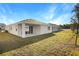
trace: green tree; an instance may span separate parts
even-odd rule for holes
[[[74,32],[76,36],[75,42],[75,46],[77,46],[77,42],[79,31],[79,4],[76,4],[74,7],[73,12],[74,16],[70,19],[73,19],[71,20],[72,24],[72,27],[71,28]]]
[[[70,29],[71,25],[72,24],[62,24],[64,25],[59,25],[64,29]]]

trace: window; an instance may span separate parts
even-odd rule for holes
[[[33,34],[33,26],[29,26],[29,31],[25,31],[25,34]]]
[[[1,31],[1,27],[0,29]]]
[[[0,26],[3,28],[5,26]]]
[[[27,34],[27,31],[25,31],[25,34]]]
[[[25,31],[25,34],[29,34],[29,32],[27,31]]]
[[[50,26],[49,25],[48,30],[50,30]]]
[[[17,32],[17,29],[16,30]]]
[[[32,34],[33,34],[33,26],[29,26],[29,33]]]

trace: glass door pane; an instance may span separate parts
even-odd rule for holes
[[[30,34],[33,34],[33,26],[29,26],[29,30]]]

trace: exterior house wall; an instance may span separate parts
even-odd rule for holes
[[[24,39],[25,35],[25,24],[22,24],[22,36]]]
[[[42,26],[41,27],[41,34],[50,33],[52,32],[52,26],[44,25]],[[47,28],[50,27],[50,29]]]
[[[22,35],[23,38],[33,36],[44,34],[53,32],[52,31],[52,26],[50,26],[50,30],[48,30],[48,26],[46,25],[33,25],[33,34],[25,34],[25,29],[23,29],[22,33],[23,31],[23,37]],[[29,26],[29,25],[28,24],[28,26]]]
[[[12,24],[14,25],[10,25],[6,26],[6,31],[7,29],[9,33],[16,35],[18,35],[18,28],[17,24]]]
[[[12,25],[12,31],[11,32],[16,35],[18,35],[18,25],[16,24],[17,25]]]
[[[38,26],[33,26],[33,34],[39,35],[40,33],[40,25],[36,25]]]
[[[17,28],[18,31],[18,35],[21,36],[22,36],[22,24],[18,24],[17,27],[18,25],[18,30]]]
[[[20,24],[22,25],[21,28],[20,28],[18,24],[14,24],[12,25],[6,26],[6,31],[7,29],[9,33],[19,36],[24,38],[27,37],[39,35],[49,33],[53,32],[52,31],[52,26],[48,25],[50,26],[46,25],[32,25],[33,27],[33,34],[26,34],[25,32],[28,30],[30,30],[25,28],[30,26],[31,25],[26,25],[23,23],[24,24]],[[50,30],[47,28],[50,27]]]
[[[52,29],[53,32],[58,31],[60,30],[60,26],[58,25],[54,25],[53,24]]]
[[[27,34],[25,33],[27,29],[26,28],[27,25],[29,27],[31,25],[28,25],[22,24],[22,36],[23,38],[32,36],[39,35],[40,35],[40,26],[38,25],[32,25],[33,27],[33,34]]]
[[[23,38],[33,36],[44,34],[53,32],[54,31],[58,31],[59,30],[59,26],[54,24],[55,25],[50,24],[46,24],[42,23],[41,24],[37,22],[31,24],[31,23],[29,23],[29,24],[24,21],[25,22],[19,23],[17,23],[9,25],[6,26],[6,31],[7,29],[9,33],[19,36]],[[33,28],[33,33],[30,33],[29,29],[30,31],[29,26],[32,26]],[[30,20],[30,22],[33,22],[31,20]],[[35,25],[35,23],[36,23],[36,24]]]
[[[48,33],[51,33],[52,31],[52,26],[50,25],[49,24],[50,30],[48,30]]]

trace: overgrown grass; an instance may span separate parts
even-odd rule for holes
[[[42,35],[36,36],[25,38],[21,38],[11,34],[4,32],[6,33],[1,33],[0,31],[0,53],[2,53],[12,50],[22,47],[26,45],[34,43],[45,39],[54,35],[53,33],[46,34]]]
[[[74,43],[75,41],[75,37],[73,37],[73,35],[72,31],[68,30],[65,30],[60,32],[54,33],[56,35],[51,34],[41,35],[43,36],[38,36],[30,38],[27,40],[26,41],[30,42],[32,44],[26,45],[29,43],[25,44],[27,43],[24,44],[25,46],[11,51],[1,54],[2,55],[39,55],[37,56],[43,55],[41,56],[45,55],[49,56],[53,55],[57,56],[55,55],[59,56],[57,55],[61,56],[62,54],[62,56],[67,55],[79,55],[78,51],[79,53],[79,49],[77,46],[76,48]],[[21,44],[23,44],[23,42],[25,42],[25,39],[24,40]],[[18,41],[14,39],[15,42],[18,43],[15,41]],[[20,40],[19,42],[21,42]],[[19,46],[19,43],[18,44]]]

